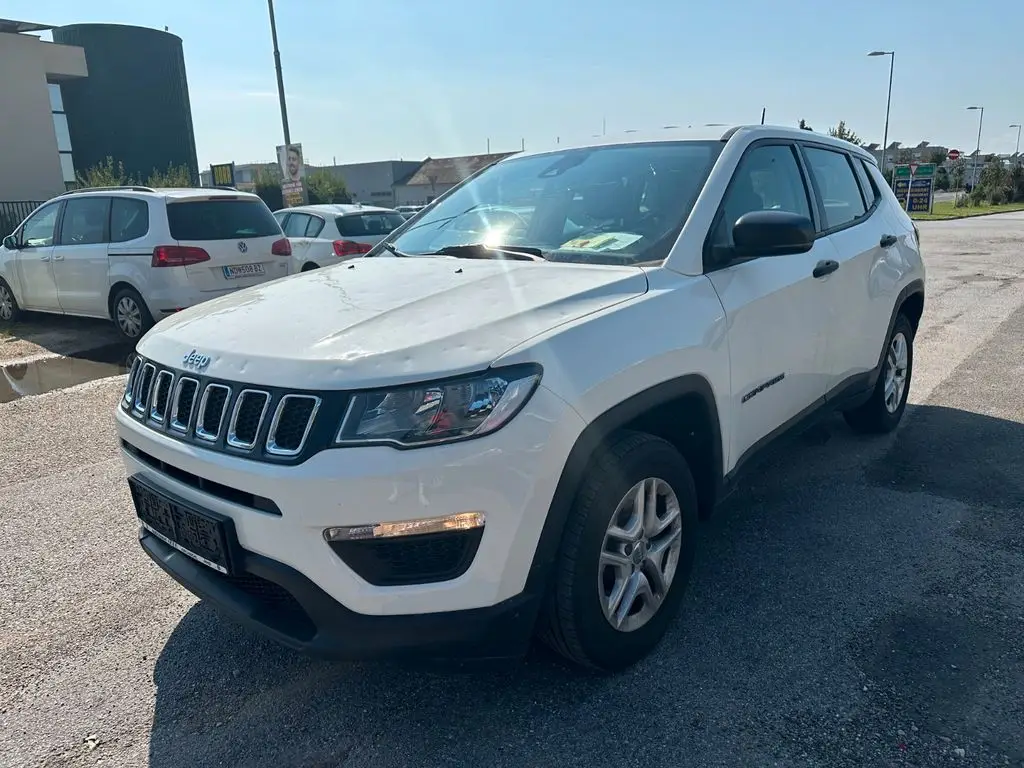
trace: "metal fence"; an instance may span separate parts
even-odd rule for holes
[[[12,233],[25,218],[36,208],[41,205],[43,201],[0,201],[0,236],[5,236]]]

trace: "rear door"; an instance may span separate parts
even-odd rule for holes
[[[110,285],[108,251],[111,197],[84,194],[80,197],[70,197],[66,202],[52,256],[53,272],[61,307],[65,312],[100,317],[108,317],[107,299]]]
[[[858,375],[872,370],[878,363],[891,311],[891,292],[883,286],[895,271],[886,269],[886,260],[894,255],[886,238],[891,230],[884,209],[879,207],[881,196],[872,186],[859,159],[846,152],[809,142],[802,142],[802,150],[819,203],[822,235],[827,237],[835,247],[838,269],[821,281],[828,294],[825,310],[829,391],[858,383]]]
[[[60,211],[63,201],[57,201],[41,207],[25,221],[18,237],[21,246],[17,252],[16,262],[21,291],[20,302],[23,308],[54,312],[61,311],[51,258]]]
[[[299,211],[290,213],[283,225],[284,234],[288,238],[292,248],[292,260],[300,270],[305,261],[311,242],[306,233],[313,219],[311,215],[304,212]]]
[[[168,197],[166,206],[170,236],[181,246],[200,248],[210,256],[209,260],[185,266],[190,283],[199,291],[210,297],[259,284],[288,275],[288,255],[277,256],[272,251],[274,243],[284,238],[280,225],[262,200],[253,196],[198,196]]]

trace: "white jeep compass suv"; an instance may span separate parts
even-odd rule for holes
[[[722,132],[628,139],[510,157],[474,175],[360,258],[208,302],[165,321],[142,340],[116,418],[145,551],[178,582],[242,622],[295,649],[341,657],[425,654],[492,657],[521,654],[536,634],[578,665],[611,671],[636,661],[657,645],[678,607],[694,562],[697,526],[757,452],[822,412],[840,409],[853,429],[882,433],[895,429],[903,414],[911,381],[914,335],[923,311],[925,273],[915,229],[868,153],[849,143],[800,130],[753,125]]]
[[[291,247],[266,204],[254,194],[219,188],[179,189],[128,186],[80,189],[68,192],[40,206],[5,239],[0,250],[0,323],[15,320],[21,310],[111,319],[125,338],[136,342],[157,321],[197,303],[288,275]]]

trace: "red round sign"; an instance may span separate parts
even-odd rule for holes
[[[959,150],[951,149],[948,153],[948,159],[954,161],[960,158],[961,154]]]

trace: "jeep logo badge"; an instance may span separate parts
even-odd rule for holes
[[[184,367],[197,371],[202,371],[208,366],[211,361],[210,356],[198,353],[194,348],[190,353],[186,354],[183,359],[183,363]]]
[[[247,251],[247,244],[243,241],[238,241],[237,246],[238,250],[242,253],[246,253]]]

